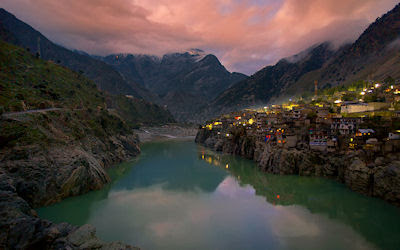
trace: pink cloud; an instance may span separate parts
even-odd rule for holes
[[[189,1],[173,0],[85,0],[58,1],[50,0],[2,0],[2,7],[13,13],[19,18],[30,24],[52,40],[69,48],[83,50],[90,53],[103,55],[122,52],[160,55],[170,52],[182,51],[191,48],[200,48],[217,55],[229,70],[251,73],[282,58],[298,52],[316,43],[330,40],[338,44],[356,39],[366,27],[378,17],[395,6],[397,0],[265,0],[193,0]]]

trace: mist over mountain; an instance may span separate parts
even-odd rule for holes
[[[134,87],[128,85],[122,78],[118,72],[108,65],[103,62],[92,58],[84,52],[74,52],[63,47],[53,43],[40,33],[27,24],[17,19],[15,16],[3,9],[0,9],[0,28],[1,39],[7,42],[29,49],[31,53],[35,54],[38,53],[42,59],[50,60],[67,67],[77,72],[81,72],[96,83],[100,89],[113,94],[129,94],[137,97],[141,97]]]
[[[127,105],[121,108],[132,112],[131,116],[125,112],[127,116],[136,117],[131,119],[132,122],[137,123],[136,119],[150,123],[153,121],[170,122],[174,121],[169,112],[162,108],[142,100],[151,95],[145,88],[138,84],[132,83],[128,84],[119,73],[107,64],[99,60],[93,58],[83,51],[72,51],[53,43],[37,31],[27,24],[17,19],[15,16],[3,9],[0,9],[0,39],[13,44],[24,48],[36,56],[46,60],[51,60],[57,64],[62,65],[74,71],[84,75],[95,82],[99,89],[111,94],[108,99],[110,99],[109,103],[110,107],[115,108],[123,101]],[[125,101],[125,97],[115,95],[130,95],[134,98]],[[151,116],[156,114],[157,117]]]
[[[295,55],[282,59],[274,65],[265,67],[250,77],[240,73],[231,73],[221,64],[217,57],[198,49],[191,49],[185,52],[172,53],[161,56],[134,54],[113,54],[105,57],[91,56],[82,51],[71,51],[53,43],[30,26],[20,21],[3,9],[0,10],[0,36],[4,40],[29,49],[33,54],[38,53],[42,58],[56,62],[84,74],[95,82],[99,88],[111,93],[132,95],[163,106],[169,109],[178,121],[201,121],[214,115],[251,106],[263,105],[273,101],[278,101],[297,96],[314,89],[314,81],[318,80],[318,87],[322,88],[348,84],[360,79],[382,79],[388,76],[400,77],[399,41],[400,33],[400,4],[396,7],[370,25],[355,42],[335,49],[329,42],[317,44]]]
[[[209,106],[206,112],[213,114],[228,112],[250,106],[261,105],[268,103],[271,98],[281,95],[286,89],[293,85],[304,75],[308,73],[321,68],[325,62],[329,60],[334,53],[331,44],[327,43],[323,43],[291,57],[287,59],[283,59],[273,66],[267,66],[245,80],[238,83],[225,91],[214,100]]]
[[[281,60],[275,65],[265,67],[248,78],[236,84],[219,95],[203,112],[203,117],[210,117],[218,114],[251,106],[264,105],[272,101],[277,101],[300,95],[305,92],[314,91],[314,81],[318,80],[318,87],[322,88],[348,84],[361,79],[371,79],[382,80],[389,76],[396,78],[400,77],[400,46],[396,46],[400,35],[400,3],[396,7],[370,25],[354,43],[345,45],[336,50],[327,42],[312,47],[291,57]]]

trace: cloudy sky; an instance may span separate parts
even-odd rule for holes
[[[371,22],[394,7],[399,0],[184,0],[36,0],[1,0],[1,6],[41,32],[51,40],[68,48],[82,50],[92,54],[104,55],[112,53],[136,53],[161,55],[165,53],[183,51],[190,48],[199,48],[216,55],[229,70],[250,74],[267,65],[272,64],[281,58],[289,56],[320,42],[331,40],[337,45],[356,39]]]

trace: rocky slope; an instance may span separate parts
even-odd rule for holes
[[[265,67],[247,79],[237,83],[219,95],[208,107],[205,112],[211,116],[255,105],[264,105],[272,100],[276,101],[288,99],[306,92],[312,93],[314,89],[314,81],[318,80],[319,88],[350,84],[355,81],[368,79],[383,80],[389,76],[400,79],[400,54],[400,3],[395,8],[372,23],[354,43],[342,46],[335,51],[326,43],[310,48],[296,56],[281,60],[275,65]]]
[[[95,228],[89,225],[78,227],[73,226],[66,223],[56,224],[49,221],[38,218],[36,213],[28,202],[19,196],[17,189],[18,184],[16,184],[14,179],[9,176],[0,168],[0,248],[3,249],[136,249],[136,248],[117,242],[107,243],[97,238]]]
[[[138,99],[144,99],[150,104],[155,103],[169,109],[178,121],[196,121],[198,111],[220,93],[235,83],[248,77],[239,73],[229,73],[214,55],[205,55],[201,50],[193,50],[183,53],[166,54],[162,58],[146,55],[117,54],[105,57],[91,56],[81,51],[71,51],[50,41],[40,33],[5,10],[0,8],[0,38],[5,41],[27,49],[33,54],[62,65],[82,74],[95,82],[98,88],[114,95],[130,95]]]
[[[95,84],[83,76],[53,63],[39,59],[22,49],[0,41],[0,90],[0,105],[1,109],[0,128],[0,249],[11,249],[20,248],[29,249],[102,248],[130,248],[119,243],[107,244],[96,238],[93,227],[87,226],[79,228],[64,224],[54,224],[36,217],[33,209],[40,206],[52,204],[65,198],[101,188],[111,180],[104,169],[115,164],[129,159],[139,154],[138,139],[132,130],[132,126],[124,120],[122,113],[113,114],[106,109],[105,104],[106,95],[96,89]],[[135,111],[131,110],[133,116]]]
[[[328,43],[324,43],[308,49],[290,58],[280,60],[275,66],[268,66],[257,72],[249,78],[234,85],[216,98],[209,107],[211,114],[213,110],[220,112],[226,113],[238,108],[246,106],[261,105],[266,104],[273,97],[281,95],[289,86],[295,85],[298,80],[304,75],[308,73],[321,68],[325,62],[329,60],[334,53],[332,45]]]
[[[145,55],[120,54],[110,55],[101,59],[112,66],[121,73],[125,80],[131,83],[135,82],[139,83],[144,87],[150,90],[154,95],[148,95],[149,100],[166,106],[179,121],[195,121],[200,108],[205,105],[223,91],[231,86],[235,83],[248,77],[239,73],[229,73],[214,55],[207,55],[201,50],[194,49],[187,52],[179,53],[167,54],[160,58],[155,56]]]
[[[251,137],[238,133],[233,139],[219,138],[218,135],[206,129],[200,129],[196,137],[195,141],[215,150],[242,156],[256,161],[261,171],[275,174],[286,175],[318,176],[332,178],[343,183],[351,189],[357,192],[367,195],[380,198],[400,207],[400,154],[394,154],[383,157],[372,157],[367,155],[362,151],[354,151],[338,154],[325,154],[308,149],[305,145],[299,145],[295,148],[283,148],[264,143],[257,142]]]
[[[124,94],[132,95],[138,98],[142,98],[142,95],[147,95],[147,90],[136,84],[128,84],[117,71],[105,63],[99,60],[93,58],[87,54],[75,51],[72,51],[54,43],[48,39],[39,32],[27,24],[18,19],[13,15],[0,7],[0,39],[12,44],[28,49],[32,54],[36,54],[46,60],[50,60],[78,72],[82,72],[85,76],[94,81],[99,88],[112,94]]]

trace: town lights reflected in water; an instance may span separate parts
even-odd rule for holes
[[[372,249],[376,248],[393,249],[400,244],[399,234],[400,216],[398,209],[381,201],[360,195],[350,191],[342,185],[330,180],[292,176],[277,176],[261,173],[252,161],[233,156],[215,153],[188,141],[169,141],[142,145],[142,155],[132,163],[126,163],[110,170],[113,182],[106,188],[80,196],[67,199],[55,205],[39,209],[39,216],[58,222],[66,221],[78,225],[89,223],[95,226],[100,237],[106,241],[117,240],[147,249],[341,249]]]

